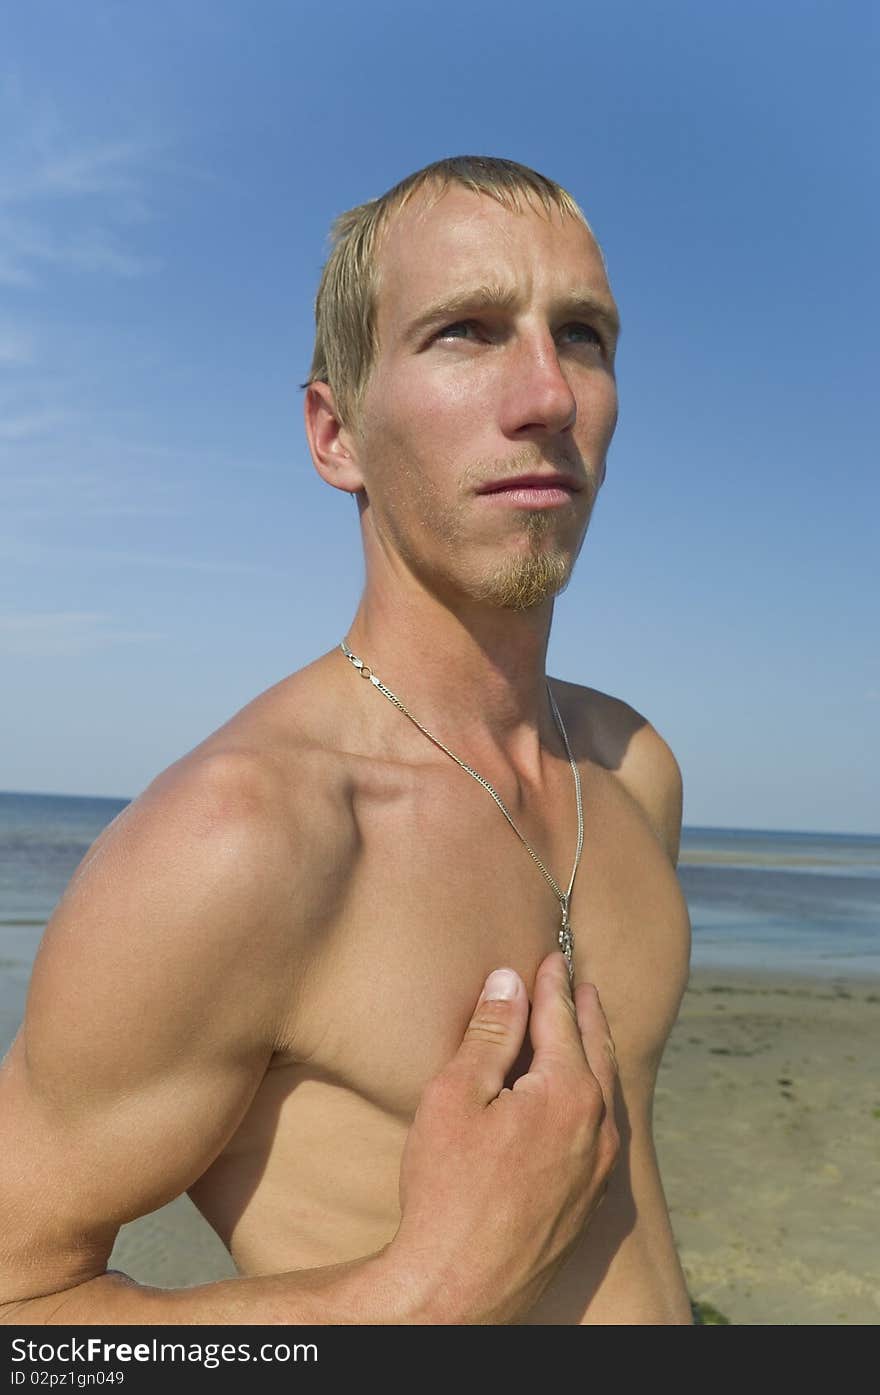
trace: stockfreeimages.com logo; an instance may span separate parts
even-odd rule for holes
[[[142,1342],[106,1342],[103,1338],[91,1337],[87,1339],[68,1339],[55,1344],[16,1338],[11,1342],[13,1363],[97,1363],[108,1366],[133,1363],[175,1363],[200,1365],[207,1369],[214,1369],[223,1364],[259,1362],[284,1364],[293,1361],[318,1362],[318,1351],[315,1343],[264,1343],[253,1349],[250,1343],[162,1342],[155,1338]],[[25,1376],[25,1372],[13,1373],[13,1384],[17,1383],[15,1375]]]

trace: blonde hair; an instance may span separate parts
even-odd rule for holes
[[[341,214],[331,226],[332,251],[324,267],[315,303],[316,334],[312,363],[306,383],[323,382],[331,386],[339,419],[351,428],[357,420],[362,399],[377,352],[376,303],[378,256],[382,235],[391,218],[418,192],[425,191],[434,203],[452,183],[492,198],[511,210],[522,212],[524,203],[549,217],[554,209],[578,219],[589,228],[583,212],[571,196],[556,182],[515,161],[491,157],[461,156],[436,161],[402,180],[381,196]]]

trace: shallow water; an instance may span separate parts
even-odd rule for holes
[[[781,970],[826,976],[880,975],[880,836],[688,828],[683,830],[679,875],[690,909],[693,931],[693,962],[699,965]]]

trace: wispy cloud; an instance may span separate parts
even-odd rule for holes
[[[9,415],[0,434],[0,519],[4,534],[26,553],[31,539],[38,548],[46,537],[46,525],[52,525],[52,534],[74,537],[87,519],[171,519],[181,517],[190,506],[185,479],[147,470],[136,448],[128,452],[121,442],[110,452],[103,442],[93,440],[89,418],[46,413]],[[52,431],[59,421],[65,422],[66,430]],[[0,393],[0,421],[4,420]]]
[[[123,193],[139,193],[139,187],[134,171],[146,153],[141,145],[133,141],[108,141],[78,148],[58,148],[66,140],[56,120],[50,130],[39,131],[32,128],[27,145],[37,159],[33,167],[15,179],[0,180],[0,201],[11,203],[42,198],[91,197]]]
[[[131,245],[131,227],[150,218],[146,176],[156,152],[154,148],[137,139],[90,139],[76,134],[50,101],[26,95],[20,83],[8,77],[0,85],[0,158],[4,172],[0,177],[0,282],[25,287],[36,284],[47,267],[63,267],[72,271],[126,277],[142,276],[156,271],[161,263]]]
[[[35,360],[35,341],[33,333],[10,324],[0,324],[0,364],[7,366],[30,366]]]
[[[44,438],[52,434],[54,430],[68,420],[68,414],[55,409],[43,409],[14,415],[3,415],[0,419],[0,442],[21,442]]]
[[[0,560],[18,565],[39,565],[64,562],[91,567],[96,565],[226,575],[248,575],[283,578],[289,575],[283,569],[231,559],[213,559],[157,554],[140,551],[98,547],[75,548],[25,541],[7,537],[0,539]]]
[[[51,266],[95,274],[103,273],[125,278],[139,277],[158,270],[161,264],[158,259],[138,255],[127,249],[111,229],[93,224],[80,230],[67,226],[51,232],[35,223],[0,216],[0,280],[8,285],[31,286],[37,284],[39,269]]]
[[[139,644],[162,639],[161,633],[114,628],[113,617],[102,612],[35,612],[0,615],[0,655],[7,657],[71,657],[122,644]]]

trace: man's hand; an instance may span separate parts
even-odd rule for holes
[[[401,1165],[401,1226],[385,1257],[408,1271],[414,1287],[423,1292],[427,1322],[505,1323],[515,1321],[533,1306],[601,1200],[619,1148],[613,1108],[617,1069],[609,1029],[594,986],[579,984],[573,1002],[563,954],[554,952],[541,963],[536,977],[529,1029],[534,1053],[530,1069],[508,1089],[504,1084],[523,1042],[530,1010],[525,985],[511,969],[491,973],[456,1056],[426,1087],[407,1141]]]

